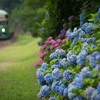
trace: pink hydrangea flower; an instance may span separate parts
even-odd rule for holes
[[[44,54],[42,52],[40,55],[40,58],[43,58],[44,56]]]
[[[40,51],[43,51],[47,45],[43,44],[45,45],[43,45],[40,47]]]
[[[34,66],[35,68],[38,67],[38,63],[35,63]]]
[[[55,43],[56,45],[56,41],[52,39],[52,40],[49,41],[54,45]]]
[[[50,50],[54,49],[54,46],[52,44],[50,47]]]
[[[67,41],[64,39],[61,41],[62,43],[63,44]]]
[[[52,39],[51,35],[50,38],[49,36],[47,40],[50,40],[48,41],[52,40]]]
[[[61,43],[61,39],[57,39],[56,41],[57,43]]]
[[[56,47],[57,47],[60,45],[58,44],[53,45]]]
[[[39,64],[42,64],[44,62],[41,58],[39,61]]]
[[[46,51],[42,53],[45,55],[48,54],[48,51]]]
[[[48,45],[50,42],[49,41],[45,41],[45,45]]]

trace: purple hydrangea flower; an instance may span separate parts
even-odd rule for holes
[[[44,85],[43,87],[42,85],[40,92],[41,90],[42,96],[44,96],[45,97],[50,95],[50,87],[46,85]]]
[[[65,80],[68,81],[72,79],[72,75],[70,70],[65,70],[67,71],[64,71],[63,75]]]
[[[90,85],[88,88],[87,87],[85,91],[87,100],[91,100],[91,96],[95,90],[95,88],[91,87]]]
[[[69,16],[68,20],[71,21],[73,21],[75,17],[76,16],[72,15],[70,16]]]
[[[62,79],[62,74],[58,68],[56,68],[52,71],[52,75],[55,80],[59,80]]]
[[[44,76],[44,80],[48,83],[51,83],[53,80],[53,78],[51,74],[49,73]]]

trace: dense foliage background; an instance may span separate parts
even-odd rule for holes
[[[83,13],[84,17],[82,20],[87,21],[87,20],[90,16],[91,13],[95,13],[100,6],[100,1],[98,0],[42,0],[44,1],[36,0],[4,0],[0,0],[0,9],[3,9],[9,12],[10,14],[11,26],[15,26],[17,25],[21,31],[27,32],[31,32],[33,36],[41,36],[43,41],[45,41],[46,40],[48,36],[52,36],[55,38],[57,37],[60,32],[60,31],[63,27],[61,26],[65,23],[67,24],[66,29],[70,28],[69,27],[73,29],[76,26],[80,26],[79,14]]]

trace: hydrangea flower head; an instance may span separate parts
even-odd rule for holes
[[[61,84],[58,88],[58,94],[63,95],[63,92],[66,87],[64,84]]]
[[[62,74],[58,68],[56,68],[52,71],[52,75],[55,80],[59,80],[62,79]]]
[[[96,89],[90,86],[88,87],[87,87],[85,91],[86,95],[86,98],[89,100],[91,99],[91,96],[95,90]]]
[[[56,81],[52,83],[51,87],[52,91],[57,92],[58,90],[59,85],[59,81]]]
[[[68,63],[65,58],[64,58],[59,61],[61,62],[59,62],[61,67],[67,67],[68,65]]]
[[[70,70],[66,70],[66,72],[65,70],[63,75],[65,80],[68,81],[72,79],[71,71]]]
[[[41,69],[44,71],[48,69],[48,64],[46,63],[42,63]]]
[[[46,85],[44,85],[43,87],[42,85],[40,92],[41,90],[42,95],[45,97],[50,95],[50,87]]]
[[[53,78],[51,74],[49,73],[44,76],[44,81],[45,79],[46,83],[51,83],[53,80]]]
[[[68,96],[68,88],[65,88],[63,92],[63,96]]]

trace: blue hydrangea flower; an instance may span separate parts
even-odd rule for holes
[[[85,92],[87,100],[91,100],[91,96],[95,90],[95,88],[94,88],[90,86],[86,88]]]
[[[91,100],[100,100],[100,92],[99,94],[97,90],[96,90],[92,93]]]
[[[100,64],[96,64],[96,68],[95,66],[94,71],[100,71]]]
[[[96,38],[92,37],[94,38],[89,38],[85,41],[89,44],[90,43],[95,43],[96,42]]]
[[[97,85],[97,90],[100,95],[100,82],[98,86]]]
[[[72,99],[76,96],[73,91],[75,89],[77,89],[77,87],[71,83],[68,85],[68,97],[70,100],[74,100]]]
[[[95,59],[96,61],[100,61],[100,52],[99,52],[95,51],[97,52],[92,53],[92,55]]]
[[[82,12],[79,16],[80,20],[81,21],[85,20],[84,19],[83,13]]]
[[[53,80],[53,78],[51,74],[49,73],[44,76],[44,80],[48,83],[51,83]]]
[[[52,91],[57,92],[58,90],[59,85],[59,81],[55,81],[57,82],[53,82],[51,86]]]
[[[76,61],[77,59],[76,55],[72,54],[71,56],[67,57],[67,59],[70,65],[75,66],[76,65]]]
[[[49,59],[56,59],[57,57],[57,53],[55,52],[53,53],[51,53],[49,57],[51,58]]]
[[[82,50],[87,50],[87,46],[88,46],[87,42],[85,42],[82,47]]]
[[[68,39],[72,39],[72,37],[71,32],[72,34],[71,29],[68,29],[66,32],[66,37],[67,35]]]
[[[85,66],[86,60],[84,55],[78,55],[77,58],[77,64],[83,67]]]
[[[58,94],[63,95],[63,92],[66,87],[64,84],[61,84],[58,88]]]
[[[54,97],[50,97],[49,100],[56,100],[56,98]]]
[[[36,73],[37,77],[41,79],[42,78],[44,78],[44,75],[41,69],[42,68],[39,68]]]
[[[73,78],[80,78],[81,74],[79,73],[75,74],[75,77]]]
[[[84,98],[80,95],[79,95],[74,98],[72,99],[75,100],[84,100]]]
[[[68,96],[68,88],[65,88],[63,92],[63,96]]]
[[[85,28],[85,32],[91,34],[93,34],[94,30],[94,28],[90,25],[89,25]]]
[[[96,62],[94,57],[92,55],[88,55],[87,57],[87,61],[88,59],[90,63],[90,66],[94,68],[96,66]]]
[[[87,23],[84,23],[81,28],[81,29],[85,31],[86,27],[90,26],[89,25],[89,23],[85,22]]]
[[[81,71],[80,73],[83,79],[84,78],[91,78],[92,77],[92,73],[89,68],[90,67],[84,67]]]
[[[78,88],[83,88],[84,86],[82,77],[77,78],[79,77],[75,78],[73,82],[71,83]]]
[[[48,64],[46,63],[42,63],[41,69],[43,70],[41,71],[44,71],[48,69]]]
[[[62,74],[58,68],[56,68],[52,71],[52,75],[55,80],[60,80],[62,78]]]
[[[55,64],[51,66],[52,69],[59,68],[60,68],[60,65],[56,64]]]
[[[74,38],[73,41],[72,45],[73,44],[76,45],[77,43],[78,38]]]
[[[63,75],[65,80],[68,81],[72,79],[72,75],[70,70],[65,70],[67,71],[64,71]]]
[[[83,38],[87,35],[86,34],[82,29],[79,34],[79,38]]]
[[[100,18],[100,9],[99,7],[98,12],[97,18]]]
[[[66,67],[68,66],[68,63],[64,57],[63,59],[61,59],[59,63],[60,63],[60,66],[65,68]]]
[[[85,66],[86,61],[85,57],[86,59],[87,53],[87,49],[84,48],[78,55],[77,58],[77,64],[79,64],[81,66]]]
[[[42,86],[40,92],[43,94],[41,95],[45,97],[50,95],[50,87],[46,85]]]
[[[38,79],[38,83],[41,85],[45,85],[44,75],[41,69],[41,68],[37,70],[36,74]]]
[[[66,55],[66,54],[65,50],[61,49],[56,49],[56,51],[55,51],[58,57],[60,58],[64,58]]]

